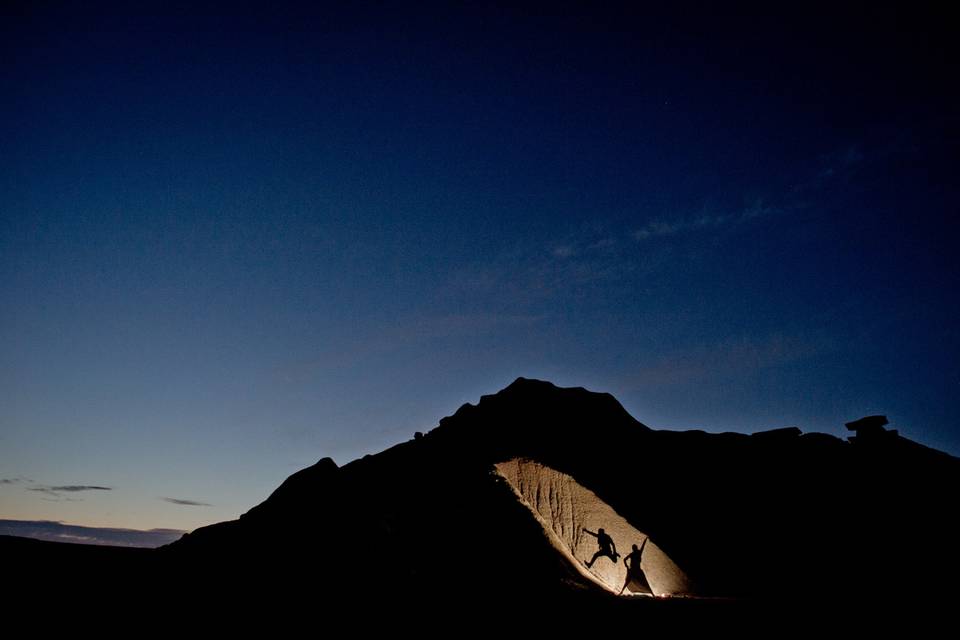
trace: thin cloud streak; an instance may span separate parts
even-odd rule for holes
[[[212,504],[201,502],[184,499],[173,498],[169,497],[162,497],[161,500],[173,504],[183,506],[189,506],[210,507],[214,506]]]
[[[66,485],[64,486],[53,486],[48,488],[51,490],[57,492],[72,492],[95,491],[112,491],[111,487],[98,486],[92,485]]]
[[[5,485],[24,484],[33,483],[33,480],[25,477],[19,476],[21,477],[5,478],[0,478],[0,485]]]
[[[51,498],[62,501],[75,501],[80,500],[77,498],[67,498],[62,494],[67,493],[77,493],[93,491],[112,491],[112,487],[107,487],[95,485],[60,485],[58,486],[41,486],[28,488],[29,491],[45,494]]]
[[[715,214],[705,213],[695,217],[668,221],[658,220],[653,221],[633,232],[633,239],[640,242],[655,238],[674,236],[686,233],[703,231],[716,230],[749,222],[761,218],[769,217],[781,213],[782,209],[766,205],[763,199],[757,199],[754,203],[736,212]]]
[[[671,266],[673,250],[667,243],[654,244],[659,239],[680,239],[693,234],[717,234],[790,213],[802,207],[795,198],[787,197],[782,203],[774,204],[766,197],[752,199],[746,206],[726,211],[710,209],[704,205],[697,214],[685,217],[653,219],[637,229],[593,221],[577,232],[536,247],[515,247],[485,261],[452,273],[446,285],[446,299],[476,300],[478,296],[495,295],[501,309],[528,310],[539,304],[573,292],[588,295],[593,285],[661,273]]]

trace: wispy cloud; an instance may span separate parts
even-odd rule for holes
[[[669,267],[675,254],[667,243],[656,243],[657,240],[679,239],[696,234],[718,234],[787,213],[788,207],[770,202],[765,198],[754,198],[741,207],[726,210],[705,206],[686,215],[666,216],[650,219],[637,229],[619,223],[602,223],[594,220],[573,231],[538,246],[514,247],[479,264],[471,265],[451,274],[446,299],[474,300],[484,296],[494,296],[497,304],[505,308],[528,309],[544,301],[567,295],[589,296],[596,284],[649,275]]]
[[[480,301],[499,312],[540,312],[551,309],[542,305],[562,298],[585,301],[612,286],[637,291],[653,290],[661,281],[659,276],[675,272],[680,261],[711,253],[707,248],[737,242],[736,235],[788,218],[813,207],[817,196],[833,180],[820,175],[826,172],[823,163],[849,171],[872,160],[874,153],[862,151],[858,145],[847,145],[825,158],[811,158],[807,169],[789,186],[761,189],[742,196],[737,204],[710,204],[715,201],[733,203],[739,199],[734,195],[732,200],[723,194],[683,209],[668,211],[639,209],[616,213],[615,217],[596,216],[560,233],[534,241],[528,239],[504,247],[500,252],[452,270],[437,298],[452,307],[463,306],[475,307]],[[679,246],[689,239],[692,246]]]
[[[441,299],[453,304],[463,303],[472,304],[481,299],[486,300],[497,309],[521,311],[517,314],[506,313],[507,317],[530,317],[522,311],[537,309],[539,303],[573,291],[585,292],[593,284],[616,277],[634,268],[631,263],[638,259],[630,254],[628,243],[622,241],[622,230],[594,222],[564,236],[545,241],[540,245],[527,243],[509,248],[480,262],[464,266],[450,273]],[[533,314],[538,319],[547,318],[542,314]]]
[[[212,504],[201,502],[191,500],[167,497],[161,497],[162,500],[172,504],[184,506],[190,506],[209,507],[213,506]]]
[[[651,251],[657,240],[679,239],[696,234],[715,235],[786,214],[796,208],[787,198],[782,204],[763,197],[749,199],[743,206],[726,209],[705,205],[686,214],[651,218],[637,229],[618,223],[605,223],[593,220],[574,231],[539,246],[514,247],[479,264],[473,265],[451,275],[449,298],[473,299],[477,296],[494,295],[498,302],[513,308],[524,308],[541,301],[577,292],[588,296],[591,287],[598,283],[654,273],[669,267],[673,254],[670,245],[661,242]]]
[[[727,212],[702,212],[697,215],[666,220],[660,219],[651,221],[633,232],[632,236],[635,241],[642,241],[680,235],[685,233],[715,230],[746,223],[760,218],[769,217],[782,212],[781,208],[770,206],[762,199],[757,199],[748,205],[738,210]]]
[[[808,196],[825,188],[834,180],[857,170],[861,165],[875,160],[877,153],[863,151],[859,145],[852,144],[820,156],[817,163],[819,167],[800,177],[793,187],[780,193],[766,193],[767,197],[754,199],[746,206],[739,209],[717,210],[705,209],[699,213],[657,218],[634,230],[632,234],[633,240],[640,242],[699,232],[717,231],[780,215],[801,209],[806,205],[797,198],[804,195]]]
[[[93,491],[111,491],[112,487],[107,487],[95,485],[60,485],[56,486],[42,485],[40,486],[27,488],[30,491],[44,494],[53,498],[68,501],[74,501],[77,499],[66,498],[62,495],[66,493],[70,494]]]
[[[73,492],[96,491],[109,491],[113,488],[93,485],[63,485],[61,486],[55,486],[49,487],[52,491],[61,492]]]
[[[30,484],[33,483],[33,480],[22,476],[10,478],[0,478],[0,485]]]

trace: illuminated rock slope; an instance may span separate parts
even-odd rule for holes
[[[618,594],[624,586],[626,594],[684,595],[691,593],[691,586],[686,575],[645,533],[638,530],[589,490],[582,486],[572,477],[531,460],[513,459],[496,465],[497,472],[508,481],[520,498],[548,531],[555,548],[577,567],[581,566],[604,587]],[[607,557],[601,557],[588,569],[585,564],[598,549],[596,537],[591,536],[587,531],[597,532],[601,527],[613,539],[616,551],[621,557],[629,553],[633,544],[643,548],[641,565],[646,582],[632,581],[625,585],[627,571],[623,561],[614,562]]]

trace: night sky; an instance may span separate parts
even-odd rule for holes
[[[266,497],[286,476],[326,455],[341,464],[400,442],[522,375],[613,393],[637,419],[655,428],[752,431],[787,426],[844,435],[843,422],[879,412],[910,439],[960,455],[960,366],[958,233],[960,114],[956,88],[957,38],[936,10],[801,5],[793,15],[675,4],[668,10],[547,4],[519,9],[474,3],[455,9],[410,2],[332,10],[268,3],[259,10],[145,3],[135,13],[117,4],[4,3],[0,20],[0,518],[106,527],[187,529],[234,517]]]

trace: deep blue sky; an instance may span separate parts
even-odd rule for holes
[[[812,7],[789,15],[677,5],[668,10],[599,8],[393,7],[351,3],[343,12],[270,3],[265,10],[207,10],[159,3],[135,10],[83,4],[83,10],[4,4],[0,36],[0,517],[138,528],[188,528],[235,516],[262,499],[289,474],[327,454],[342,463],[393,444],[521,375],[613,392],[640,421],[659,428],[751,431],[790,425],[842,435],[842,422],[881,412],[909,438],[960,454],[960,337],[958,333],[958,100],[955,90],[956,48],[944,17],[932,10]]]

